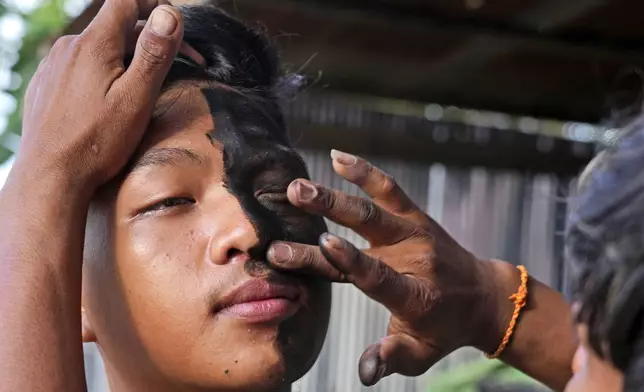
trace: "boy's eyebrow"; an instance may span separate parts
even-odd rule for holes
[[[191,149],[176,147],[165,147],[161,148],[155,148],[147,151],[134,161],[130,168],[131,173],[146,167],[155,166],[195,164],[201,164],[204,160],[201,156]]]

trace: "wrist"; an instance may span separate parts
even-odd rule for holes
[[[479,333],[473,346],[486,353],[491,354],[496,351],[502,341],[511,320],[514,307],[514,303],[508,298],[516,292],[520,285],[520,276],[515,266],[505,262],[497,260],[481,260],[480,262],[483,291],[481,307],[484,315],[480,318],[481,322],[478,329]]]
[[[60,195],[75,203],[88,204],[96,189],[89,181],[85,181],[71,170],[59,167],[54,164],[41,163],[35,160],[30,160],[24,157],[19,154],[10,172],[5,185],[7,192],[13,192],[21,195],[23,199],[28,199],[32,195],[37,197],[39,194],[55,196]]]
[[[42,208],[50,205],[54,208],[64,210],[66,206],[70,207],[70,211],[86,213],[95,190],[89,183],[81,181],[76,177],[66,171],[53,168],[43,168],[36,165],[31,165],[29,161],[22,160],[18,156],[11,170],[2,191],[2,195],[5,203],[10,203],[15,199],[16,208],[25,213],[37,208]]]

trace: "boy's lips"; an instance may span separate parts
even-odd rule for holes
[[[302,289],[295,284],[270,282],[263,279],[252,279],[231,291],[218,301],[214,313],[235,317],[251,323],[279,322],[287,319],[296,313],[301,306]]]

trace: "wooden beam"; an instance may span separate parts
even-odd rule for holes
[[[571,56],[584,56],[595,59],[606,59],[632,61],[644,61],[644,44],[638,40],[614,40],[596,36],[587,36],[575,34],[558,34],[555,29],[571,19],[573,15],[579,15],[605,2],[607,0],[571,0],[565,4],[555,0],[550,0],[520,16],[517,21],[493,22],[468,18],[449,17],[442,15],[424,13],[417,7],[394,6],[385,2],[371,2],[366,6],[364,1],[350,0],[210,0],[214,3],[250,21],[254,19],[270,27],[271,21],[276,19],[284,22],[277,28],[288,33],[291,27],[298,27],[289,32],[299,35],[321,35],[329,33],[328,28],[332,22],[334,27],[352,26],[352,30],[359,31],[365,29],[379,36],[396,36],[402,32],[412,30],[417,32],[417,40],[421,41],[430,40],[437,34],[444,36],[476,37],[497,43],[510,43],[523,47],[545,50],[551,53],[565,53]],[[285,13],[302,18],[307,21],[318,22],[310,25],[311,29],[299,31],[304,24],[300,21],[284,19]],[[322,21],[327,25],[327,30],[311,30]],[[400,45],[408,42],[399,41]]]
[[[430,40],[432,36],[438,33],[442,35],[475,36],[488,41],[493,40],[497,43],[505,42],[576,55],[583,55],[598,59],[608,58],[630,61],[644,61],[644,45],[638,41],[605,40],[600,37],[590,37],[550,34],[552,30],[572,17],[604,2],[606,0],[571,0],[564,4],[557,0],[550,0],[537,9],[531,10],[516,21],[522,24],[533,25],[534,29],[512,27],[506,24],[484,22],[468,19],[448,18],[444,16],[413,14],[408,11],[391,8],[381,3],[373,4],[368,7],[356,5],[356,1],[321,0],[268,0],[173,0],[176,5],[204,3],[208,2],[215,3],[231,12],[267,25],[276,18],[284,22],[284,14],[297,15],[307,20],[316,20],[315,26],[319,26],[319,22],[324,22],[328,28],[329,21],[338,22],[345,27],[350,26],[355,30],[367,29],[379,35],[395,35],[402,30],[415,30],[419,41]],[[83,30],[98,12],[104,0],[93,0],[84,12],[71,23],[66,30],[65,34],[76,34]],[[300,29],[306,25],[301,22],[292,20],[279,26],[271,26],[287,34],[292,26]],[[289,33],[300,35],[310,34],[318,36],[329,32],[324,30],[309,31],[293,31]]]
[[[457,80],[465,78],[512,51],[523,48],[521,40],[503,39],[497,39],[487,34],[482,36],[477,34],[448,56],[435,63],[427,69],[427,74],[436,78],[436,89],[448,90]],[[568,0],[564,2],[558,0],[540,1],[536,7],[525,11],[514,19],[514,23],[527,26],[540,34],[547,36],[558,28],[599,6],[605,4],[607,0]],[[589,49],[591,55],[600,58],[604,56],[613,56],[613,52],[609,50],[605,52],[591,43]],[[570,56],[584,55],[583,50],[572,43]],[[615,47],[623,46],[623,43],[616,43]],[[627,61],[642,59],[632,59],[624,57]],[[560,50],[565,48],[555,48]]]

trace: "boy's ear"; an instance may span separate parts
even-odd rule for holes
[[[96,336],[94,332],[90,321],[86,313],[84,306],[81,306],[81,311],[82,333],[82,339],[83,343],[92,343],[96,342]]]

